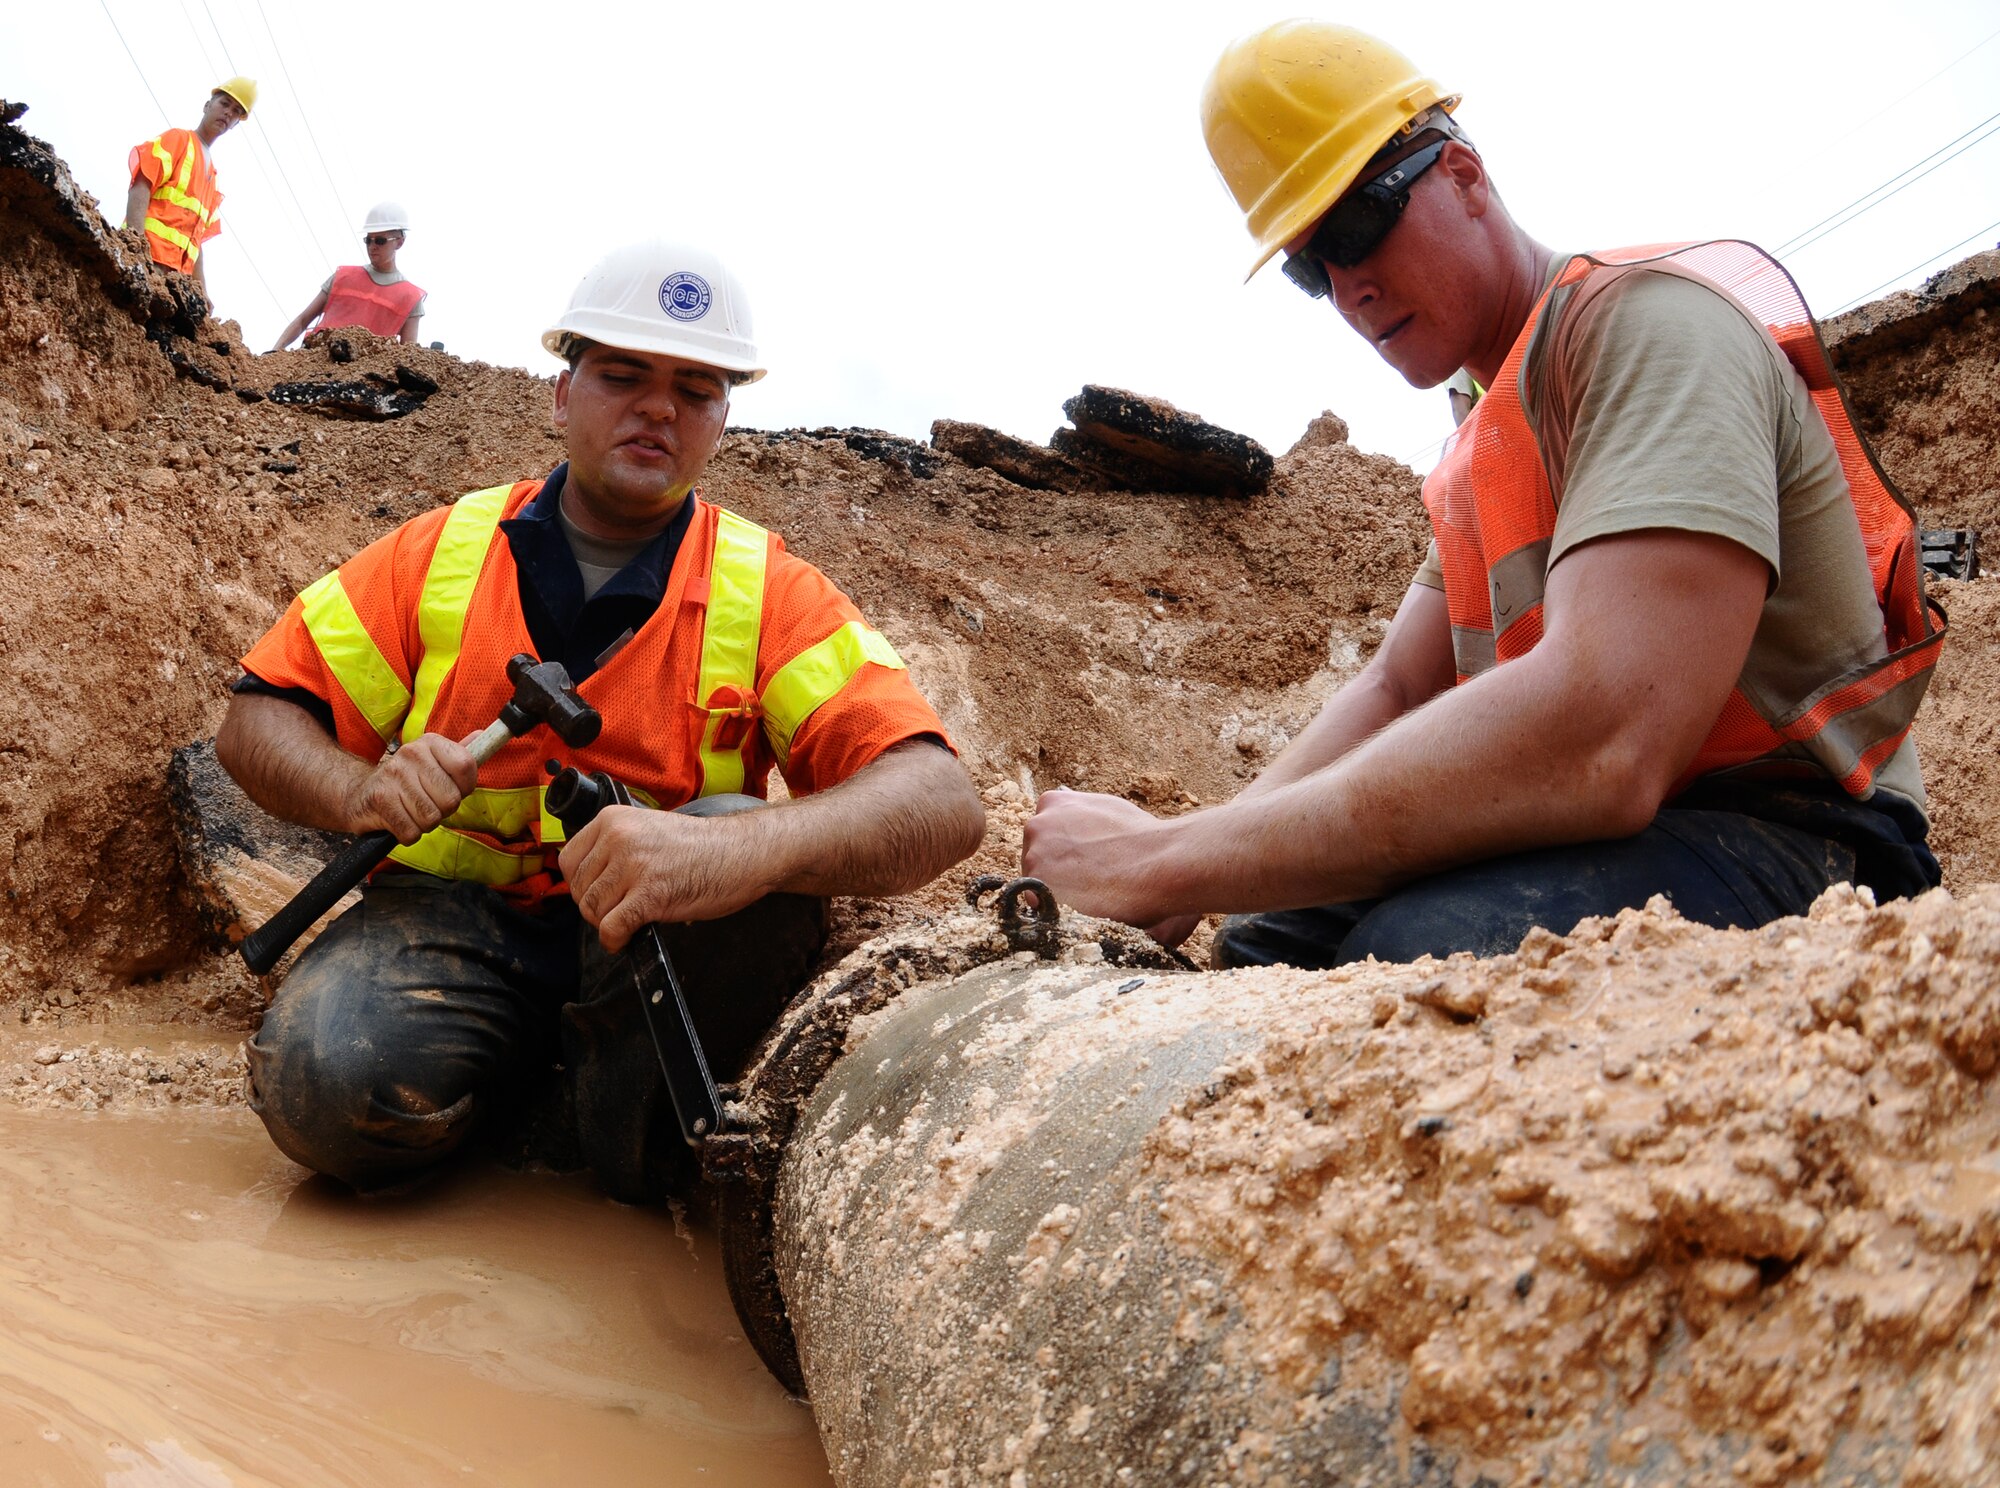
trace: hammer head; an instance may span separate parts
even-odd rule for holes
[[[557,661],[537,661],[527,654],[517,654],[507,663],[507,676],[514,686],[514,696],[501,712],[501,719],[517,737],[538,724],[546,724],[564,744],[579,748],[594,742],[602,729],[602,717],[596,709],[580,698],[564,667]]]

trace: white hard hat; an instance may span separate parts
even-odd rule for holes
[[[570,340],[574,336],[624,350],[683,358],[730,372],[735,383],[753,382],[766,375],[756,348],[747,298],[739,281],[714,253],[687,245],[655,240],[615,249],[591,268],[578,285],[565,312],[541,338],[549,353],[567,359]]]
[[[409,227],[408,213],[402,205],[393,201],[384,201],[376,204],[367,212],[362,229],[363,233],[395,231],[407,231]]]

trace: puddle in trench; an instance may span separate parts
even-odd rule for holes
[[[587,1180],[469,1166],[416,1195],[366,1202],[311,1180],[272,1147],[255,1117],[239,1107],[111,1114],[0,1109],[0,1482],[10,1485],[102,1485],[106,1488],[397,1488],[401,1485],[827,1484],[829,1476],[809,1411],[785,1397],[743,1340],[725,1291],[714,1236],[697,1228],[690,1248],[665,1213],[616,1206]]]

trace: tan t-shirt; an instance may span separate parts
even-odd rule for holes
[[[1861,534],[1833,442],[1801,379],[1765,328],[1716,289],[1669,268],[1639,264],[1596,276],[1559,292],[1545,311],[1523,362],[1522,401],[1550,472],[1558,514],[1548,567],[1585,542],[1627,532],[1664,527],[1718,535],[1748,547],[1771,565],[1773,582],[1738,685],[1766,716],[1778,716],[1835,675],[1886,653],[1883,625]],[[1907,740],[1877,774],[1877,785],[1922,807],[1924,790],[1912,741]],[[1443,574],[1434,543],[1414,582],[1442,590]]]

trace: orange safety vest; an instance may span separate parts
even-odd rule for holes
[[[398,335],[425,295],[421,288],[407,280],[385,286],[377,284],[364,266],[343,266],[335,270],[324,309],[315,324],[320,327],[360,326],[383,337]]]
[[[193,130],[171,129],[130,151],[128,166],[131,180],[148,179],[152,191],[144,224],[152,260],[172,269],[193,273],[203,244],[222,230],[217,219],[222,198],[208,153]],[[157,175],[149,175],[144,168],[150,163]]]
[[[851,685],[867,689],[866,665],[901,673],[905,665],[885,637],[858,619],[847,620],[779,667],[757,692],[767,573],[792,560],[769,532],[699,497],[666,593],[652,618],[577,689],[604,716],[602,734],[590,747],[572,751],[542,727],[506,744],[480,771],[480,784],[442,825],[391,857],[435,876],[480,882],[525,902],[566,890],[552,872],[564,828],[545,808],[546,760],[613,774],[647,805],[672,807],[698,796],[739,791],[762,796],[770,767],[786,765],[794,737],[817,708]],[[300,619],[343,696],[335,713],[341,741],[351,752],[377,754],[391,738],[407,742],[427,732],[458,739],[489,724],[512,695],[504,670],[512,654],[535,651],[522,610],[516,566],[500,522],[517,514],[543,487],[538,479],[471,493],[449,509],[424,568],[415,616],[397,612],[388,575],[378,566],[354,563],[325,575],[300,594]],[[391,664],[377,638],[406,637],[391,653],[415,661]],[[686,606],[703,611],[699,626],[677,622]]]
[[[1666,262],[1722,293],[1768,330],[1802,378],[1834,441],[1862,533],[1884,625],[1885,656],[1841,674],[1830,671],[1816,686],[1774,715],[1766,715],[1736,688],[1673,793],[1711,772],[1746,767],[1768,774],[1825,774],[1858,799],[1871,793],[1876,772],[1906,737],[1942,647],[1945,617],[1924,595],[1914,512],[1884,474],[1854,423],[1815,324],[1793,279],[1775,260],[1746,242],[1722,241],[1611,250],[1574,258],[1536,304],[1492,386],[1450,438],[1423,491],[1442,564],[1458,682],[1528,653],[1543,635],[1542,598],[1557,514],[1550,481],[1520,395],[1520,369],[1551,296],[1595,272],[1635,263]]]

